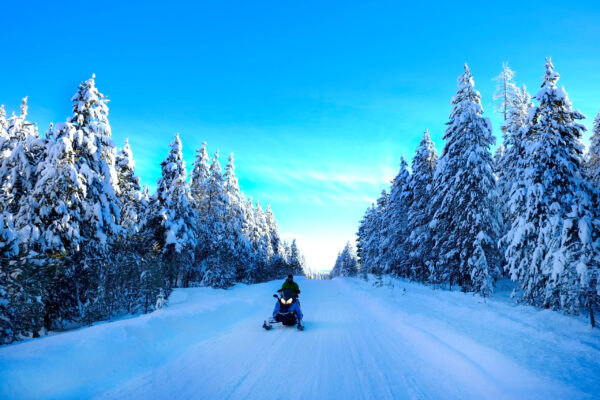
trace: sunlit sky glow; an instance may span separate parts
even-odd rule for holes
[[[109,116],[118,147],[129,138],[142,182],[154,187],[174,132],[180,132],[189,172],[196,148],[206,140],[209,152],[234,153],[240,185],[246,195],[271,204],[285,238],[296,238],[312,270],[331,269],[337,253],[347,240],[352,240],[363,212],[396,173],[401,154],[410,159],[426,127],[440,152],[443,146],[442,136],[463,62],[469,63],[487,115],[492,118],[496,136],[499,131],[499,118],[492,107],[493,77],[499,73],[504,60],[517,72],[516,83],[527,85],[533,95],[540,85],[545,57],[551,56],[574,106],[586,114],[588,128],[600,106],[600,7],[597,1],[503,1],[491,6],[482,1],[442,2],[348,2],[297,1],[168,3],[80,2],[59,5],[34,1],[3,4],[3,61],[0,65],[0,104],[5,104],[8,111],[17,110],[22,96],[29,95],[30,117],[44,133],[49,123],[62,121],[70,114],[70,99],[79,82],[96,73],[98,88],[111,99]]]

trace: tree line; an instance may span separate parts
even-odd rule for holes
[[[506,276],[516,283],[513,295],[521,302],[545,308],[559,309],[574,315],[587,308],[593,324],[593,310],[598,306],[600,246],[599,194],[600,188],[600,114],[595,118],[590,150],[584,155],[581,139],[586,128],[579,121],[586,117],[574,109],[564,88],[557,86],[559,75],[548,58],[542,84],[533,102],[525,87],[519,88],[513,83],[514,72],[505,64],[499,79],[499,110],[505,118],[502,127],[503,143],[492,157],[491,148],[495,143],[490,120],[484,117],[479,92],[474,89],[473,77],[467,65],[458,79],[458,90],[451,102],[452,108],[444,135],[445,146],[439,158],[427,130],[415,153],[410,170],[402,157],[399,172],[387,190],[367,210],[359,225],[357,236],[357,253],[362,268],[371,273],[385,273],[448,288],[459,286],[463,291],[491,295],[496,279]]]
[[[66,329],[121,315],[146,312],[161,306],[173,288],[195,286],[226,288],[237,282],[253,283],[278,278],[287,274],[302,275],[305,261],[294,241],[290,244],[281,239],[278,226],[270,206],[263,209],[259,201],[246,200],[239,187],[232,153],[223,172],[219,160],[219,152],[209,159],[205,142],[197,152],[189,180],[178,134],[172,142],[167,156],[161,163],[162,172],[155,193],[141,186],[129,144],[118,150],[113,142],[106,98],[96,89],[94,76],[81,84],[72,99],[72,116],[40,135],[36,125],[27,120],[27,97],[22,102],[20,114],[7,117],[4,107],[0,107],[0,345],[44,334],[48,331]]]

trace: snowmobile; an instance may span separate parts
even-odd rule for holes
[[[280,291],[281,295],[275,294],[273,295],[277,300],[274,313],[274,316],[264,321],[263,326],[267,331],[273,328],[273,324],[277,323],[281,323],[286,326],[292,326],[296,325],[298,330],[303,331],[304,327],[301,321],[302,315],[297,294],[289,290]]]

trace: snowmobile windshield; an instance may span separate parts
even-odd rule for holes
[[[286,300],[290,299],[294,299],[296,296],[296,295],[293,291],[289,290],[284,290],[281,297]]]
[[[291,304],[295,301],[296,295],[293,291],[289,290],[284,290],[281,295],[279,299],[281,306],[287,309]]]

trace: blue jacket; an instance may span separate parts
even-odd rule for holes
[[[288,311],[291,312],[295,312],[298,319],[298,320],[302,321],[303,315],[301,311],[299,301],[297,300],[289,307]],[[278,311],[279,312],[280,308],[280,304],[279,299],[276,303],[275,308],[273,312],[273,316],[274,318]]]

